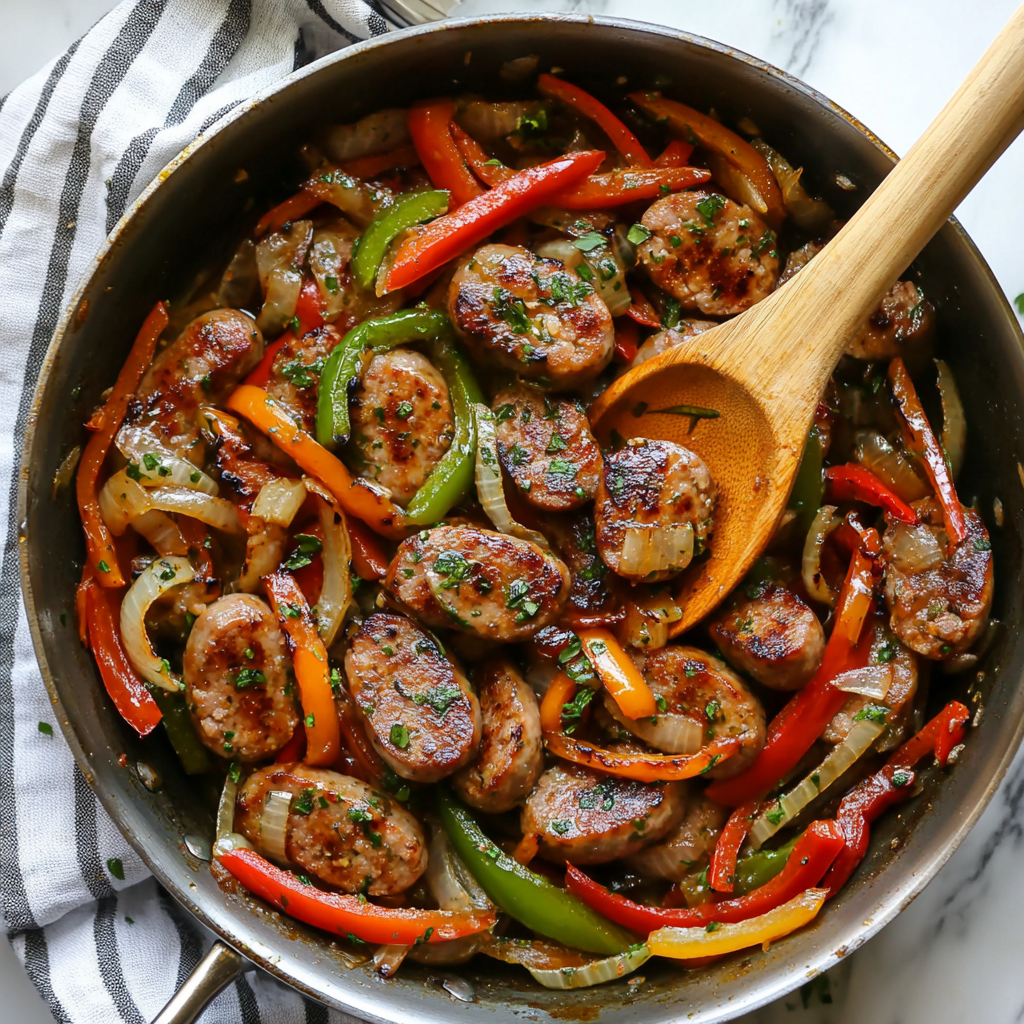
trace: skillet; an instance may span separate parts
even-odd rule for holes
[[[959,845],[997,787],[1024,733],[1022,610],[1019,588],[1024,500],[1015,453],[1024,448],[1024,336],[992,273],[955,220],[945,226],[913,266],[939,312],[939,354],[952,365],[968,410],[969,442],[960,493],[974,499],[991,530],[997,571],[993,616],[1005,624],[981,665],[984,714],[956,767],[942,781],[925,772],[925,793],[874,826],[870,853],[853,879],[814,924],[764,952],[736,955],[696,973],[652,960],[636,990],[619,983],[565,995],[540,989],[524,972],[480,958],[461,968],[441,970],[407,963],[397,978],[383,983],[366,967],[347,968],[327,937],[218,888],[207,867],[215,798],[185,776],[163,738],[140,741],[110,707],[91,657],[74,639],[74,587],[84,548],[72,492],[51,499],[52,480],[66,452],[82,439],[81,425],[120,365],[145,314],[158,298],[183,299],[199,274],[229,253],[260,212],[290,192],[301,173],[294,154],[318,124],[349,122],[377,108],[454,90],[514,95],[524,87],[503,84],[496,71],[508,59],[538,53],[541,67],[561,66],[569,79],[608,86],[622,74],[634,89],[659,83],[668,94],[700,109],[716,108],[727,124],[749,116],[840,214],[848,215],[888,171],[895,156],[863,126],[820,94],[770,66],[714,42],[661,27],[598,17],[520,15],[450,21],[357,44],[295,73],[235,110],[187,149],[149,186],[104,246],[54,335],[40,375],[24,448],[19,504],[22,579],[28,617],[40,668],[67,740],[102,804],[162,884],[221,939],[159,1020],[163,1023],[191,1021],[213,995],[250,961],[315,999],[373,1021],[414,1024],[448,1018],[454,1010],[447,988],[475,1000],[457,1008],[465,1021],[568,1020],[618,1022],[723,1021],[773,1000],[831,966],[868,939],[913,899]],[[933,703],[969,698],[971,678],[934,676]],[[153,792],[141,782],[140,764],[158,772],[162,784]],[[1004,527],[992,529],[993,498],[1003,501]],[[838,188],[836,172],[858,185],[853,193]]]

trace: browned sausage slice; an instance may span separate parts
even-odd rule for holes
[[[408,811],[362,781],[332,771],[294,764],[268,766],[253,773],[242,786],[236,807],[235,828],[260,850],[267,843],[262,828],[268,795],[274,791],[291,795],[285,830],[284,848],[289,860],[320,881],[348,893],[365,893],[372,896],[402,893],[421,876],[427,865],[427,849],[421,826]]]
[[[447,656],[437,641],[406,616],[381,612],[367,617],[354,637],[344,663],[351,694],[362,713],[367,734],[381,756],[401,777],[425,783],[437,782],[467,764],[477,753],[481,734],[481,715],[478,700],[461,671]]]
[[[272,757],[291,737],[299,721],[290,680],[290,660],[276,618],[263,599],[247,594],[231,594],[213,602],[196,618],[186,644],[183,666],[187,701],[198,733],[204,745],[217,754],[246,762]]]
[[[483,724],[483,737],[477,759],[452,778],[452,785],[466,803],[486,813],[501,813],[509,810],[523,799],[533,787],[543,768],[543,747],[538,704],[533,691],[509,659],[495,656],[479,673],[478,686]]]

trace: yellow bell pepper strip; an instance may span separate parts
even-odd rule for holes
[[[676,101],[664,98],[659,92],[641,92],[630,94],[630,99],[656,121],[667,124],[670,129],[682,136],[684,140],[700,147],[719,160],[719,167],[712,159],[712,170],[721,181],[722,188],[735,193],[730,198],[750,205],[767,220],[771,228],[778,230],[785,218],[785,208],[781,190],[765,158],[739,136],[712,118]],[[733,183],[742,185],[739,190],[730,187]],[[734,175],[738,175],[741,182],[735,182]]]
[[[450,193],[452,209],[457,208],[482,195],[483,191],[464,161],[451,135],[450,126],[455,110],[455,103],[448,98],[416,103],[407,113],[407,123],[417,154],[433,185]]]
[[[652,161],[640,142],[619,118],[601,102],[582,88],[543,72],[538,78],[537,87],[542,94],[573,108],[582,116],[595,122],[630,164],[646,168],[652,167]]]
[[[539,934],[585,952],[612,955],[627,949],[635,942],[633,936],[586,906],[582,901],[522,865],[506,854],[485,835],[469,811],[445,786],[438,786],[436,793],[435,809],[442,826],[455,852],[497,906]]]
[[[646,681],[628,654],[610,632],[604,629],[585,629],[578,632],[583,651],[588,657],[606,689],[624,715],[632,720],[657,716],[658,710],[653,693]]]
[[[644,754],[622,753],[606,749],[566,734],[562,727],[563,712],[576,690],[576,684],[564,673],[560,673],[551,683],[541,705],[541,722],[545,745],[550,752],[567,760],[588,766],[605,773],[647,782],[670,781],[695,777],[706,772],[738,750],[742,740],[741,736],[713,740],[698,753],[691,755]]]
[[[485,931],[495,924],[495,912],[485,910],[449,911],[382,907],[354,895],[323,891],[278,868],[251,849],[238,848],[217,850],[216,858],[246,889],[290,916],[334,935],[373,944],[413,944],[446,942]]]
[[[98,493],[98,481],[112,443],[124,419],[129,403],[153,357],[158,339],[170,320],[163,302],[158,302],[144,321],[102,410],[89,421],[94,431],[85,446],[76,476],[76,495],[86,543],[86,565],[93,578],[103,587],[123,587],[126,581],[121,571],[111,535],[100,512]]]
[[[306,600],[294,578],[285,572],[264,576],[262,581],[271,605],[288,640],[303,713],[307,747],[305,763],[322,767],[331,766],[337,758],[340,746],[340,729],[331,686],[327,652],[319,635]]]
[[[408,286],[481,242],[495,231],[550,201],[551,197],[594,171],[605,158],[601,151],[583,151],[564,155],[546,163],[518,172],[508,179],[449,213],[432,221],[417,233],[406,239],[399,248],[387,278],[387,292]]]
[[[722,924],[710,930],[710,926],[687,928],[662,928],[649,934],[647,945],[653,955],[685,960],[721,955],[758,945],[765,949],[773,942],[809,923],[820,911],[828,894],[827,889],[807,889],[786,903],[762,915],[734,924]]]
[[[732,808],[751,800],[762,797],[788,772],[792,770],[817,739],[848,698],[848,694],[832,685],[832,681],[839,673],[866,666],[870,651],[871,631],[863,631],[863,624],[873,604],[875,560],[861,550],[855,550],[839,599],[835,624],[818,671],[808,684],[789,701],[770,723],[766,745],[756,759],[741,773],[730,779],[717,781],[707,788],[707,796]],[[867,528],[865,542],[877,551],[878,537],[876,531]]]
[[[951,553],[967,536],[966,522],[944,452],[931,427],[903,361],[899,356],[890,363],[888,374],[904,430],[904,437],[909,448],[922,458],[926,472],[941,506],[948,539],[948,549]]]
[[[262,389],[251,385],[239,385],[224,404],[226,408],[244,417],[265,434],[306,472],[320,480],[335,497],[345,512],[364,521],[377,533],[391,537],[402,536],[403,514],[385,493],[361,478],[353,477],[345,465],[298,426],[288,413]]]
[[[934,751],[936,762],[944,767],[948,761],[952,749],[962,741],[970,714],[966,706],[953,700],[917,734],[897,749],[880,771],[862,781],[843,798],[836,815],[836,822],[844,837],[845,846],[820,884],[833,894],[840,890],[866,854],[870,836],[870,824],[887,808],[911,796],[914,791],[915,774],[912,769],[922,757]]]

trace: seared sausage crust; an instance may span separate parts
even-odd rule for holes
[[[633,853],[663,837],[681,818],[685,809],[685,790],[679,782],[650,784],[600,773],[586,767],[570,763],[559,763],[544,773],[528,798],[521,815],[522,830],[525,836],[536,835],[540,840],[539,855],[555,863],[596,864],[613,861]]]
[[[452,525],[422,531],[401,543],[384,582],[388,591],[423,622],[436,627],[453,627],[494,640],[513,641],[524,639],[559,618],[569,592],[569,575],[563,563],[531,542],[472,526]]]
[[[290,664],[283,636],[273,613],[264,600],[249,594],[233,594],[222,597],[206,607],[195,621],[187,641],[183,665],[187,701],[202,744],[219,755],[246,762],[270,758],[289,741],[300,719],[290,687]]]
[[[270,395],[286,409],[307,432],[314,432],[320,377],[324,362],[343,337],[334,326],[327,325],[298,338],[293,338],[278,351],[274,359],[266,389]]]
[[[374,613],[365,620],[351,642],[345,661],[349,689],[364,718],[367,734],[379,754],[399,776],[424,783],[436,782],[461,768],[476,755],[482,733],[479,701],[460,670],[447,657],[435,639],[407,617],[392,613]]]
[[[750,596],[742,595],[709,625],[710,635],[728,662],[767,687],[779,690],[798,690],[813,676],[821,662],[825,644],[824,631],[817,617],[808,605],[795,594],[785,588],[770,583],[760,587]]]
[[[496,656],[486,664],[477,678],[483,725],[483,735],[477,759],[453,777],[452,784],[457,793],[471,806],[487,813],[500,813],[510,810],[530,792],[543,768],[543,747],[538,704],[533,691],[509,659]]]
[[[544,510],[559,511],[579,507],[595,496],[601,474],[602,456],[580,404],[563,399],[551,399],[523,386],[501,391],[494,400],[493,407],[497,421],[497,446],[501,463],[528,502]]]
[[[290,861],[320,881],[348,893],[363,892],[372,896],[397,894],[409,888],[427,868],[427,848],[421,826],[408,811],[362,781],[332,771],[295,764],[269,766],[255,771],[242,786],[236,806],[235,828],[259,849],[261,845],[261,818],[266,797],[271,792],[290,793],[292,798],[286,829],[285,851]]]

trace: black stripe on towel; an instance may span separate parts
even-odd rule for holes
[[[118,949],[114,923],[117,910],[117,897],[111,896],[98,901],[94,918],[94,933],[99,971],[106,989],[125,1024],[147,1024],[130,992],[123,974],[121,957]]]

